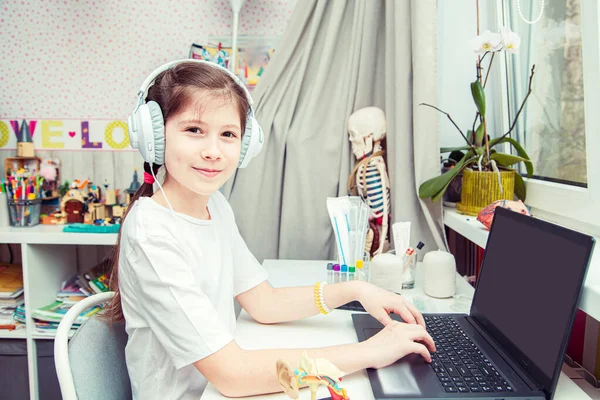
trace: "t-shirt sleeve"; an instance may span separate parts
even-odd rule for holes
[[[216,310],[197,282],[190,263],[186,259],[185,254],[173,239],[156,235],[146,236],[141,240],[136,240],[129,256],[131,268],[137,282],[137,293],[141,311],[150,328],[169,355],[174,365],[178,369],[204,358],[216,352],[234,339],[221,320]]]
[[[236,225],[233,233],[234,237],[233,243],[234,255],[233,261],[234,267],[234,295],[236,296],[249,290],[267,280],[268,274],[252,253],[248,248]]]

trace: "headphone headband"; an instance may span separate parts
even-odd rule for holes
[[[145,162],[163,164],[164,160],[164,137],[165,131],[163,114],[158,103],[151,101],[145,103],[144,96],[151,84],[159,74],[171,68],[175,65],[183,63],[201,63],[224,72],[230,76],[236,84],[242,88],[249,104],[249,109],[246,117],[246,128],[242,138],[238,168],[245,168],[251,159],[259,153],[263,145],[264,137],[262,130],[254,117],[253,100],[247,88],[237,76],[227,69],[217,64],[208,61],[195,59],[183,59],[169,62],[157,68],[144,80],[137,94],[138,100],[135,109],[128,118],[128,129],[132,148],[139,150]]]
[[[153,71],[150,74],[143,82],[138,91],[138,101],[134,112],[136,112],[140,105],[144,103],[144,96],[149,86],[159,74],[170,69],[175,65],[188,62],[201,63],[220,70],[226,73],[243,89],[247,99],[251,108],[253,108],[253,100],[247,88],[237,76],[228,69],[209,61],[197,59],[182,59],[180,60],[175,60],[158,67]]]

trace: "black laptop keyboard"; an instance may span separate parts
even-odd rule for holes
[[[336,308],[342,310],[346,310],[358,312],[367,312],[359,301],[352,301],[350,302],[345,304],[338,307]]]
[[[455,320],[448,316],[424,316],[428,331],[435,342],[437,351],[433,353],[431,366],[437,374],[438,379],[446,391],[452,393],[491,392],[510,392],[514,390],[505,379],[494,367],[473,341],[466,335]]]

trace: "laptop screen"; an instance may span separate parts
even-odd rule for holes
[[[484,259],[470,314],[485,327],[532,376],[548,392],[552,392],[555,386],[576,309],[593,244],[593,238],[540,220],[498,207],[487,243]]]

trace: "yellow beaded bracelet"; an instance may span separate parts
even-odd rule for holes
[[[331,312],[331,311],[327,306],[324,299],[323,289],[326,284],[326,282],[317,282],[314,286],[314,296],[315,302],[320,313],[323,314],[327,314]]]

